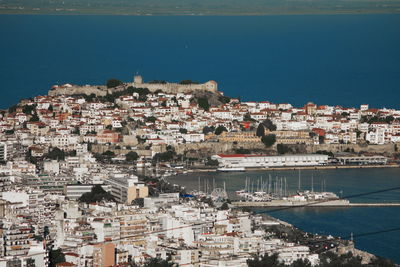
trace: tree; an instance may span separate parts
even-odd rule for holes
[[[191,80],[183,80],[178,83],[180,84],[188,85],[191,84],[198,84],[198,82],[195,82]]]
[[[294,267],[310,267],[312,266],[309,260],[307,259],[299,259],[295,261],[289,266]]]
[[[156,117],[152,116],[148,117],[147,118],[146,116],[145,121],[154,123],[157,119]]]
[[[277,255],[276,253],[271,255],[265,254],[262,256],[256,256],[252,259],[248,259],[247,262],[248,266],[251,267],[263,267],[267,266],[272,267],[281,267],[285,266],[284,264],[279,262],[278,257],[278,253]]]
[[[154,154],[153,161],[170,161],[176,156],[176,152],[171,150],[161,153]]]
[[[139,157],[137,153],[133,151],[131,151],[127,153],[126,156],[126,161],[131,162],[136,161]]]
[[[50,234],[49,227],[48,226],[44,226],[43,235],[44,239],[46,239],[46,237]]]
[[[170,262],[169,261],[158,258],[150,258],[144,263],[143,267],[170,267],[174,266],[174,263]]]
[[[134,205],[136,205],[140,207],[144,207],[144,198],[137,198],[133,200],[132,203]]]
[[[218,97],[218,99],[221,103],[225,104],[230,102],[231,100],[231,98],[230,97],[221,95],[221,96]]]
[[[260,123],[257,128],[256,135],[259,137],[263,137],[265,134],[265,128],[263,124],[261,123]]]
[[[256,121],[252,118],[251,117],[250,113],[246,113],[243,118],[244,121],[249,121],[253,122]]]
[[[57,263],[65,262],[65,256],[62,252],[60,248],[56,250],[51,249],[49,253],[49,267],[55,267]]]
[[[25,114],[29,115],[31,114],[35,111],[36,105],[24,105],[22,111]]]
[[[114,201],[114,197],[108,192],[107,192],[103,189],[101,185],[97,184],[92,187],[91,192],[84,193],[79,199],[80,202],[90,203],[97,202],[104,200],[110,201]]]
[[[204,98],[198,98],[197,100],[199,107],[205,110],[206,111],[208,111],[210,107],[210,105],[207,98],[203,97]]]
[[[229,206],[227,202],[224,202],[219,208],[219,210],[229,210]]]
[[[228,131],[225,126],[221,125],[219,125],[215,130],[215,132],[213,132],[217,135],[221,135],[220,134],[225,131],[226,132]]]
[[[38,122],[40,120],[37,114],[38,113],[33,113],[33,114],[29,121],[32,122]]]
[[[263,136],[261,139],[261,140],[264,144],[266,147],[270,147],[274,145],[276,141],[276,136],[273,134],[268,134],[270,135]]]
[[[277,150],[279,154],[284,154],[288,153],[292,151],[290,147],[284,144],[277,144]]]
[[[208,166],[218,166],[219,164],[218,160],[214,160],[210,158],[212,157],[208,157],[206,162],[205,165]]]
[[[204,126],[202,131],[203,133],[203,134],[207,135],[207,134],[215,131],[215,127],[213,126]]]
[[[110,79],[109,79],[106,84],[107,88],[113,88],[118,86],[122,84],[123,83],[119,80],[114,78]]]
[[[180,127],[179,132],[183,134],[187,134],[188,130],[187,132],[187,129],[183,128],[181,128]]]
[[[262,123],[266,129],[270,130],[271,131],[276,131],[277,128],[270,119],[267,119],[262,122]]]
[[[57,147],[53,148],[47,155],[45,155],[46,158],[54,160],[64,160],[65,158],[65,152]]]
[[[109,150],[105,151],[102,155],[104,156],[111,157],[115,156],[115,153]]]
[[[394,120],[394,118],[391,114],[389,117],[388,115],[385,119],[385,122],[389,123],[389,124],[393,122]]]

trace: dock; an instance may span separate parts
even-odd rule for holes
[[[379,203],[347,203],[344,201],[337,201],[315,202],[309,202],[305,203],[276,201],[270,202],[240,201],[232,202],[232,205],[236,207],[400,207],[400,203],[383,203],[385,202]]]

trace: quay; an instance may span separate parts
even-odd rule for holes
[[[400,207],[400,203],[348,203],[340,201],[333,201],[319,202],[311,203],[313,202],[305,203],[281,202],[276,201],[270,202],[240,201],[232,202],[232,205],[236,207]]]
[[[259,168],[251,169],[252,170],[268,170],[272,171],[283,170],[317,170],[344,169],[358,169],[379,168],[399,168],[400,166],[400,165],[396,164],[389,164],[387,165],[334,165],[314,166],[307,166],[289,167],[285,167],[265,168]]]
[[[400,164],[388,164],[386,165],[334,165],[312,166],[307,166],[285,167],[274,167],[264,168],[266,167],[258,168],[257,167],[251,168],[245,168],[245,171],[273,171],[296,170],[323,170],[346,169],[360,169],[383,168],[400,168]],[[212,172],[218,172],[217,168],[191,168],[186,171],[189,173],[200,173],[205,172],[203,173]]]

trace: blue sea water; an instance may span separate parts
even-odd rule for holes
[[[320,234],[337,236],[348,239],[353,234],[356,247],[374,254],[391,259],[400,264],[400,255],[398,251],[400,244],[400,207],[368,207],[318,208],[304,207],[302,208],[280,209],[256,209],[255,211],[262,214],[266,213],[272,216],[288,222],[305,231]],[[321,192],[321,183],[325,180],[326,189],[348,199],[352,202],[365,203],[400,202],[400,169],[353,169],[301,171],[301,190],[311,190],[313,181],[313,189]],[[189,190],[198,189],[200,177],[200,189],[205,192],[204,181],[208,179],[209,189],[215,181],[216,187],[222,187],[225,181],[227,191],[231,198],[235,196],[235,191],[243,189],[246,177],[250,178],[256,188],[257,181],[262,178],[266,181],[270,174],[273,181],[277,177],[286,178],[289,191],[294,192],[298,189],[298,171],[278,171],[272,172],[256,171],[241,173],[209,173],[187,174],[168,177],[169,182],[185,186]],[[376,191],[385,190],[394,188],[398,189],[377,193],[367,194]],[[393,229],[397,231],[387,231]]]
[[[276,102],[289,102],[297,106],[313,101],[319,104],[357,106],[362,103],[369,103],[375,107],[389,107],[400,108],[400,15],[309,15],[275,16],[146,16],[139,17],[124,16],[60,16],[0,15],[0,88],[2,93],[0,108],[6,108],[22,98],[43,94],[55,83],[104,84],[107,79],[113,77],[129,82],[135,73],[141,74],[145,80],[160,79],[174,81],[186,79],[203,82],[211,79],[216,80],[226,95],[240,97],[245,100],[268,100]]]

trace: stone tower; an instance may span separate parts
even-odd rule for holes
[[[134,78],[134,84],[142,84],[143,82],[142,76],[138,75],[135,75]]]

